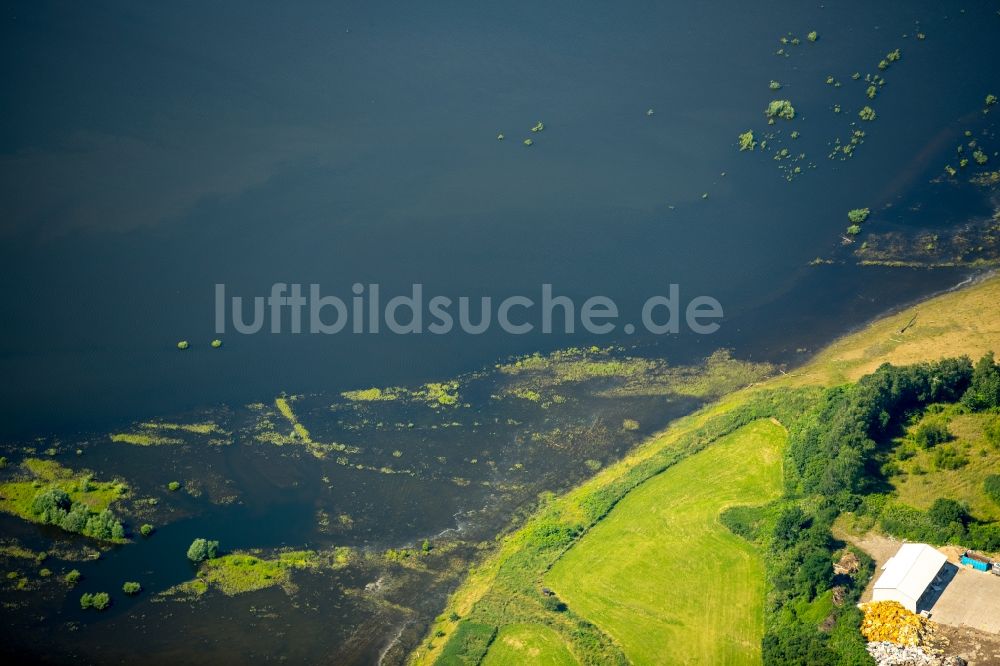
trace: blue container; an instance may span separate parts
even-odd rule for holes
[[[973,559],[963,555],[959,561],[964,565],[970,566],[975,569],[981,571],[988,571],[989,567],[988,563]]]

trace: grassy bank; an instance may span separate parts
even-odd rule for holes
[[[567,648],[565,641],[554,631],[546,627],[537,625],[510,625],[502,629],[493,641],[483,662],[484,666],[520,666],[531,663],[535,666],[574,666],[577,662]]]
[[[572,566],[577,548],[594,541],[597,526],[633,489],[758,418],[796,411],[795,401],[809,401],[817,389],[855,380],[885,363],[905,364],[963,354],[976,357],[990,349],[1000,349],[1000,278],[991,278],[965,289],[937,297],[880,320],[832,344],[804,366],[786,375],[736,392],[686,418],[680,419],[620,461],[560,498],[548,498],[520,529],[504,537],[452,596],[445,611],[431,629],[433,636],[420,645],[411,656],[412,663],[477,663],[486,652],[490,641],[469,642],[471,652],[459,649],[465,626],[490,629],[490,639],[510,624],[542,625],[558,633],[580,663],[624,663],[629,655],[639,661],[654,653],[615,627],[622,625],[600,609],[603,601],[592,592],[609,583],[596,572],[587,572],[594,579],[575,591],[561,584],[569,608],[558,609],[539,592],[546,574],[559,581],[563,557]],[[638,542],[627,540],[615,545],[608,540],[606,556],[629,562]],[[747,614],[728,622],[759,627],[755,618],[764,593],[761,586]],[[656,536],[634,533],[636,538],[656,554]],[[660,619],[672,613],[691,613],[691,608],[660,609]],[[648,621],[635,612],[628,620],[634,624]],[[717,631],[706,618],[699,631]],[[715,587],[700,590],[705,597],[714,593]],[[753,447],[747,446],[743,455],[753,455]],[[632,520],[620,523],[626,531]],[[787,388],[806,388],[805,393]]]
[[[622,500],[612,512],[562,557],[545,579],[569,606],[606,630],[617,642],[633,664],[663,663],[665,655],[675,655],[680,662],[688,655],[711,663],[738,664],[759,662],[763,623],[764,569],[758,550],[719,523],[718,516],[727,506],[771,501],[781,493],[781,457],[787,434],[782,426],[763,419],[742,428],[645,483]]]
[[[991,350],[1000,350],[1000,276],[994,276],[974,285],[930,299],[873,322],[862,329],[839,339],[821,351],[808,363],[785,376],[768,382],[771,386],[802,385],[832,386],[855,380],[873,371],[881,364],[903,365],[965,354],[974,359]]]

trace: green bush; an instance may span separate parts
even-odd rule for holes
[[[151,524],[143,524],[140,528],[140,534],[144,537],[148,537],[153,533],[155,528]]]
[[[929,448],[938,444],[950,441],[953,437],[945,423],[938,420],[932,420],[921,423],[914,434],[914,441],[923,448]]]
[[[179,490],[181,486],[180,482],[176,481],[172,481],[167,484],[167,488],[171,491],[175,491]]]
[[[851,209],[847,214],[849,221],[853,224],[862,224],[867,220],[870,214],[870,209],[868,208]]]
[[[994,354],[990,352],[982,357],[976,364],[972,374],[970,386],[962,398],[963,405],[974,411],[981,411],[1000,406],[1000,369],[994,361]]]
[[[942,446],[935,449],[933,461],[938,470],[954,470],[959,469],[968,464],[968,460],[967,456],[954,446]]]
[[[479,664],[485,656],[497,632],[496,627],[463,620],[458,625],[456,630],[442,651],[436,663],[442,666],[458,666],[468,664]]]
[[[984,434],[988,442],[995,446],[1000,446],[1000,416],[992,416],[987,422],[984,427]]]
[[[763,505],[759,506],[736,506],[726,508],[719,516],[720,522],[733,533],[750,542],[759,543],[765,534],[769,534],[775,522],[773,515],[776,509],[770,505]]]
[[[139,593],[142,589],[141,585],[137,582],[132,581],[128,581],[123,584],[122,589],[123,592],[128,595],[133,596]]]
[[[964,543],[971,549],[992,552],[1000,551],[1000,523],[985,524],[977,523],[969,526],[967,536]]]
[[[788,120],[792,120],[795,116],[795,109],[789,100],[772,100],[765,111],[765,116],[769,119],[780,118]]]
[[[955,523],[961,524],[963,527],[969,520],[968,507],[960,502],[946,498],[938,498],[934,502],[928,512],[928,516],[934,524],[940,527],[948,527]]]
[[[74,569],[65,574],[64,579],[65,582],[71,585],[75,585],[81,578],[81,574],[78,569]]]
[[[879,521],[881,528],[887,533],[897,538],[930,543],[938,545],[961,542],[965,536],[965,530],[959,522],[943,526],[931,519],[929,513],[901,503],[891,503],[884,509]]]
[[[985,494],[994,502],[1000,506],[1000,475],[995,474],[985,477],[983,485]]]
[[[80,607],[85,610],[92,608],[100,611],[105,609],[110,606],[111,602],[110,594],[103,592],[94,594],[84,593],[80,599]]]
[[[67,531],[107,541],[124,539],[125,534],[123,526],[109,509],[105,509],[100,512],[94,512],[83,502],[73,502],[68,494],[60,488],[51,487],[38,491],[32,501],[31,510],[41,522],[58,526]]]
[[[217,558],[219,541],[210,541],[203,538],[195,538],[187,551],[187,558],[191,561],[197,563],[209,559]]]

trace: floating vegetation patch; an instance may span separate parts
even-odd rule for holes
[[[772,100],[768,105],[764,112],[767,119],[772,125],[776,118],[791,120],[795,118],[795,109],[789,100],[785,99],[783,100]]]
[[[412,390],[400,387],[380,388],[372,388],[361,390],[348,391],[341,393],[342,397],[354,403],[365,403],[399,401],[422,403],[434,409],[459,405],[459,383],[456,379],[448,382],[429,383]]]
[[[995,218],[971,222],[947,233],[924,231],[913,234],[905,234],[901,232],[890,232],[867,235],[865,244],[856,250],[855,255],[861,265],[878,265],[898,267],[984,267],[1000,265],[1000,220]]]
[[[970,178],[970,183],[983,187],[988,187],[998,185],[1000,185],[1000,171],[994,171],[990,172],[986,172],[978,174]]]
[[[202,595],[214,588],[229,597],[272,587],[281,587],[289,596],[298,590],[292,579],[292,572],[308,570],[312,571],[341,569],[349,565],[356,555],[350,548],[338,547],[329,551],[295,550],[280,551],[269,557],[263,556],[260,551],[246,552],[240,551],[205,560],[200,565],[195,579],[176,585],[161,593],[160,597],[174,597],[182,600]]]
[[[177,445],[184,444],[184,440],[180,439],[153,434],[143,433],[116,433],[110,435],[111,441],[139,446]]]
[[[412,392],[412,399],[424,402],[429,406],[433,408],[456,406],[459,401],[459,383],[456,379],[451,381],[438,383],[429,383],[417,390]]]
[[[342,392],[341,396],[348,400],[359,402],[388,401],[396,400],[407,395],[406,389],[394,388],[388,388],[384,389],[375,388]]]
[[[270,412],[261,404],[251,405],[259,413],[253,428],[255,439],[259,442],[279,446],[302,446],[314,457],[322,459],[332,452],[352,454],[358,453],[360,449],[336,443],[325,443],[314,441],[309,430],[299,420],[291,406],[298,396],[278,396],[274,402],[276,412]],[[279,430],[276,417],[281,417],[291,429],[290,431]]]
[[[140,424],[140,428],[152,430],[180,431],[202,435],[221,434],[227,434],[214,423],[210,422],[195,423],[189,424],[181,424],[165,422],[145,422]]]
[[[733,359],[727,350],[717,351],[708,358],[703,366],[671,366],[661,359],[621,356],[614,355],[615,348],[601,349],[593,347],[587,349],[574,348],[558,351],[545,356],[539,354],[524,357],[498,367],[501,373],[513,377],[507,392],[512,395],[529,391],[540,395],[562,385],[594,382],[601,385],[593,388],[597,394],[606,397],[681,395],[702,398],[715,395],[759,381],[774,372],[774,367],[769,364],[757,364]]]
[[[231,443],[230,434],[213,422],[181,423],[154,421],[139,423],[132,432],[114,433],[109,435],[111,441],[138,446],[174,446],[189,443],[203,443],[214,446],[227,445]],[[199,436],[192,440],[184,439],[181,435],[194,435]]]
[[[864,130],[854,129],[846,140],[842,142],[841,138],[837,138],[831,143],[832,148],[827,157],[832,160],[836,159],[841,161],[845,161],[851,158],[854,154],[857,147],[861,146],[864,142],[866,135]]]

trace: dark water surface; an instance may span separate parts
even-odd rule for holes
[[[859,267],[839,244],[849,208],[871,207],[873,228],[941,228],[992,213],[988,199],[930,187],[967,129],[992,137],[982,98],[1000,90],[995,61],[1000,17],[994,4],[878,3],[367,3],[4,3],[1,13],[0,260],[4,310],[0,341],[0,437],[11,443],[47,435],[86,449],[85,463],[106,478],[120,474],[142,494],[156,495],[171,474],[235,488],[236,504],[172,497],[170,523],[153,540],[115,549],[87,572],[90,588],[119,590],[122,572],[143,575],[161,591],[192,576],[180,553],[194,536],[214,536],[231,548],[396,548],[455,526],[457,511],[486,511],[456,554],[462,561],[543,489],[559,489],[587,475],[581,452],[536,450],[516,438],[555,425],[535,413],[521,432],[462,430],[461,434],[385,432],[359,443],[376,468],[401,441],[418,446],[428,467],[412,478],[350,475],[333,462],[242,443],[212,451],[131,449],[79,434],[121,431],[135,421],[199,410],[241,429],[242,406],[288,392],[321,402],[351,388],[424,384],[476,371],[512,355],[576,346],[624,344],[671,363],[694,363],[725,346],[741,358],[789,363],[881,313],[959,283],[973,271]],[[159,661],[253,659],[375,661],[399,631],[410,646],[451,585],[410,572],[394,603],[416,610],[410,615],[354,594],[373,580],[370,567],[345,569],[301,589],[293,605],[280,589],[261,591],[247,603],[210,595],[193,610],[167,601],[143,610],[116,604],[99,622],[60,596],[59,622],[82,622],[85,628],[57,639],[43,631],[53,606],[34,606],[21,639],[35,651],[63,639],[58,655],[118,661],[130,654],[115,638],[130,630]],[[274,282],[315,283],[346,299],[353,283],[380,283],[384,299],[422,283],[426,294],[539,298],[542,282],[579,301],[597,294],[614,297],[625,321],[637,321],[643,300],[679,283],[683,300],[707,293],[722,302],[727,317],[716,335],[507,335],[495,328],[482,335],[224,335],[225,347],[214,351],[214,284],[225,283],[230,295],[265,296]],[[698,401],[589,404],[583,396],[558,427],[639,416],[647,433]],[[434,460],[481,444],[501,467],[468,488],[447,483],[457,470],[430,471]],[[804,174],[788,183],[769,152],[739,153],[735,137],[750,128],[806,155]],[[851,160],[828,160],[834,138],[847,139],[865,102],[879,113]],[[355,515],[355,530],[331,535],[316,531],[317,508]],[[0,515],[4,533],[42,547],[54,534]],[[768,129],[762,111],[773,97],[793,100],[798,117]],[[870,103],[854,71],[884,75],[886,85]],[[623,453],[598,436],[586,454],[605,462]],[[309,420],[315,434],[345,436],[330,415]],[[511,465],[527,460],[531,479],[512,491]],[[502,422],[511,415],[490,411],[489,387],[471,406]],[[787,58],[774,54],[789,31],[803,40]],[[896,47],[904,57],[882,73],[876,63]],[[835,263],[810,267],[817,256]]]
[[[227,283],[230,295],[265,295],[273,282],[317,282],[346,298],[353,282],[379,282],[387,297],[421,281],[427,294],[537,296],[544,281],[568,296],[609,295],[633,321],[644,299],[678,282],[685,298],[705,293],[720,299],[731,321],[715,339],[660,339],[658,353],[680,361],[721,345],[768,356],[817,343],[898,303],[959,282],[953,274],[832,269],[818,279],[805,263],[834,249],[850,207],[878,208],[912,195],[954,150],[947,142],[932,159],[921,154],[943,129],[956,133],[995,81],[996,17],[983,7],[964,14],[936,3],[732,3],[529,3],[471,7],[464,3],[368,3],[279,7],[255,2],[138,7],[131,3],[16,3],[3,11],[4,122],[0,132],[5,315],[0,337],[2,431],[11,437],[106,426],[124,420],[208,404],[254,400],[282,389],[303,392],[410,382],[453,375],[513,353],[591,343],[585,335],[323,336],[227,336],[225,353],[208,355],[205,344],[214,337],[213,284]],[[799,112],[800,145],[817,168],[788,184],[766,156],[737,153],[735,134],[754,127],[761,135],[770,79],[780,79]],[[878,59],[898,46],[905,57],[891,68],[865,143],[850,162],[827,161],[828,142],[845,134],[864,93],[850,72],[876,73]],[[780,36],[812,29],[822,36],[776,57]],[[187,338],[198,348],[182,356],[172,346]],[[839,90],[822,83],[829,73],[845,83]],[[761,306],[769,309],[765,325],[753,325]],[[539,119],[547,126],[538,136],[527,131]]]

